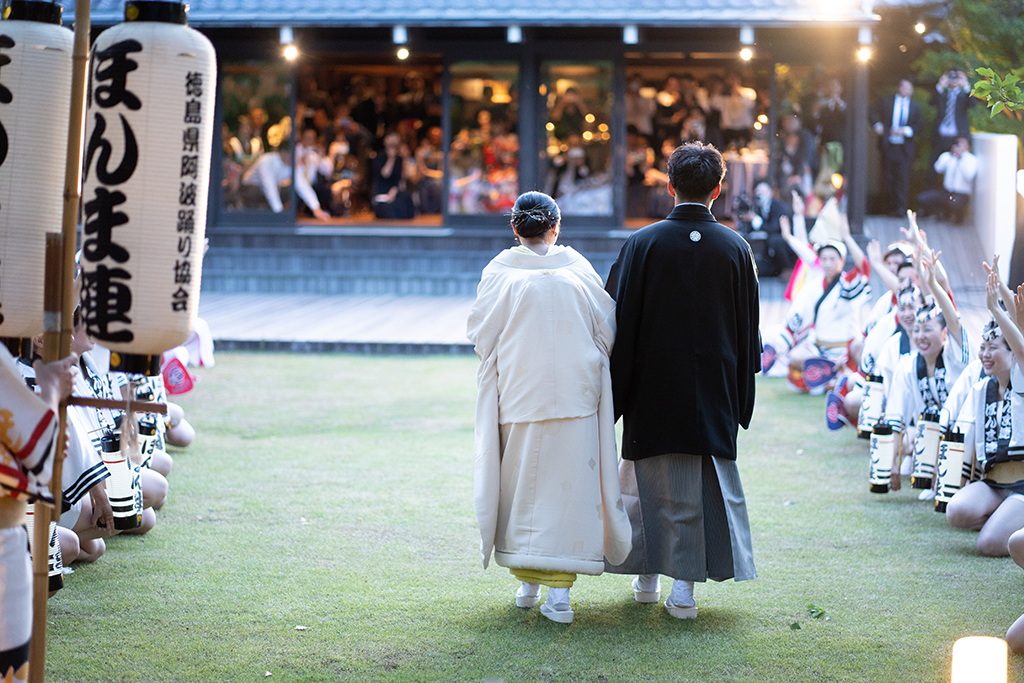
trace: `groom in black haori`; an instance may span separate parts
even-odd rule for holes
[[[639,575],[632,582],[636,601],[652,603],[660,600],[659,574],[675,579],[664,606],[674,618],[696,618],[697,609],[692,590],[695,581],[755,578],[748,518],[735,460],[738,425],[748,428],[754,405],[754,375],[760,370],[759,285],[750,247],[738,233],[716,222],[709,208],[720,193],[726,167],[720,153],[712,146],[692,142],[676,149],[668,162],[669,190],[678,203],[666,219],[639,230],[627,240],[611,270],[606,289],[617,300],[617,336],[610,362],[616,418],[623,416],[624,425],[620,482],[633,533],[633,550],[623,564],[606,568],[609,572]]]

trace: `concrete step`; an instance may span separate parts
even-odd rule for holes
[[[456,232],[442,229],[434,230],[439,234],[423,234],[424,231],[368,230],[361,232],[350,230],[344,234],[328,234],[273,231],[254,231],[214,232],[210,238],[211,247],[204,259],[202,287],[204,291],[227,293],[274,293],[339,295],[344,294],[454,296],[474,296],[482,270],[498,252],[512,245],[508,235],[487,231]],[[600,275],[606,276],[626,235],[601,231],[561,240],[586,255]]]

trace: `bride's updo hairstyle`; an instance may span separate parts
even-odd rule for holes
[[[560,221],[560,211],[554,200],[546,194],[536,191],[530,191],[519,196],[510,213],[512,226],[519,236],[525,238],[533,238],[542,236],[549,230],[555,227]]]

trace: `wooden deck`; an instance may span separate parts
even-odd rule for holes
[[[409,352],[470,352],[465,335],[465,324],[473,301],[472,297],[437,296],[322,296],[303,294],[235,294],[202,292],[200,314],[209,324],[219,348],[260,348],[301,351],[310,350]],[[925,220],[921,224],[934,248],[940,250],[965,324],[974,340],[988,315],[985,309],[985,284],[980,243],[972,228]],[[762,327],[783,322],[789,304],[783,297],[785,282],[766,278],[762,283]],[[883,217],[869,217],[865,224],[865,239],[878,239],[883,246],[901,238],[899,227],[905,227],[905,221]],[[882,285],[878,277],[871,277],[874,296],[880,295]]]

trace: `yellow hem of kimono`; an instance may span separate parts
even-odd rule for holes
[[[556,588],[571,588],[577,577],[577,573],[568,573],[553,571],[515,568],[509,570],[519,581],[544,585]]]

